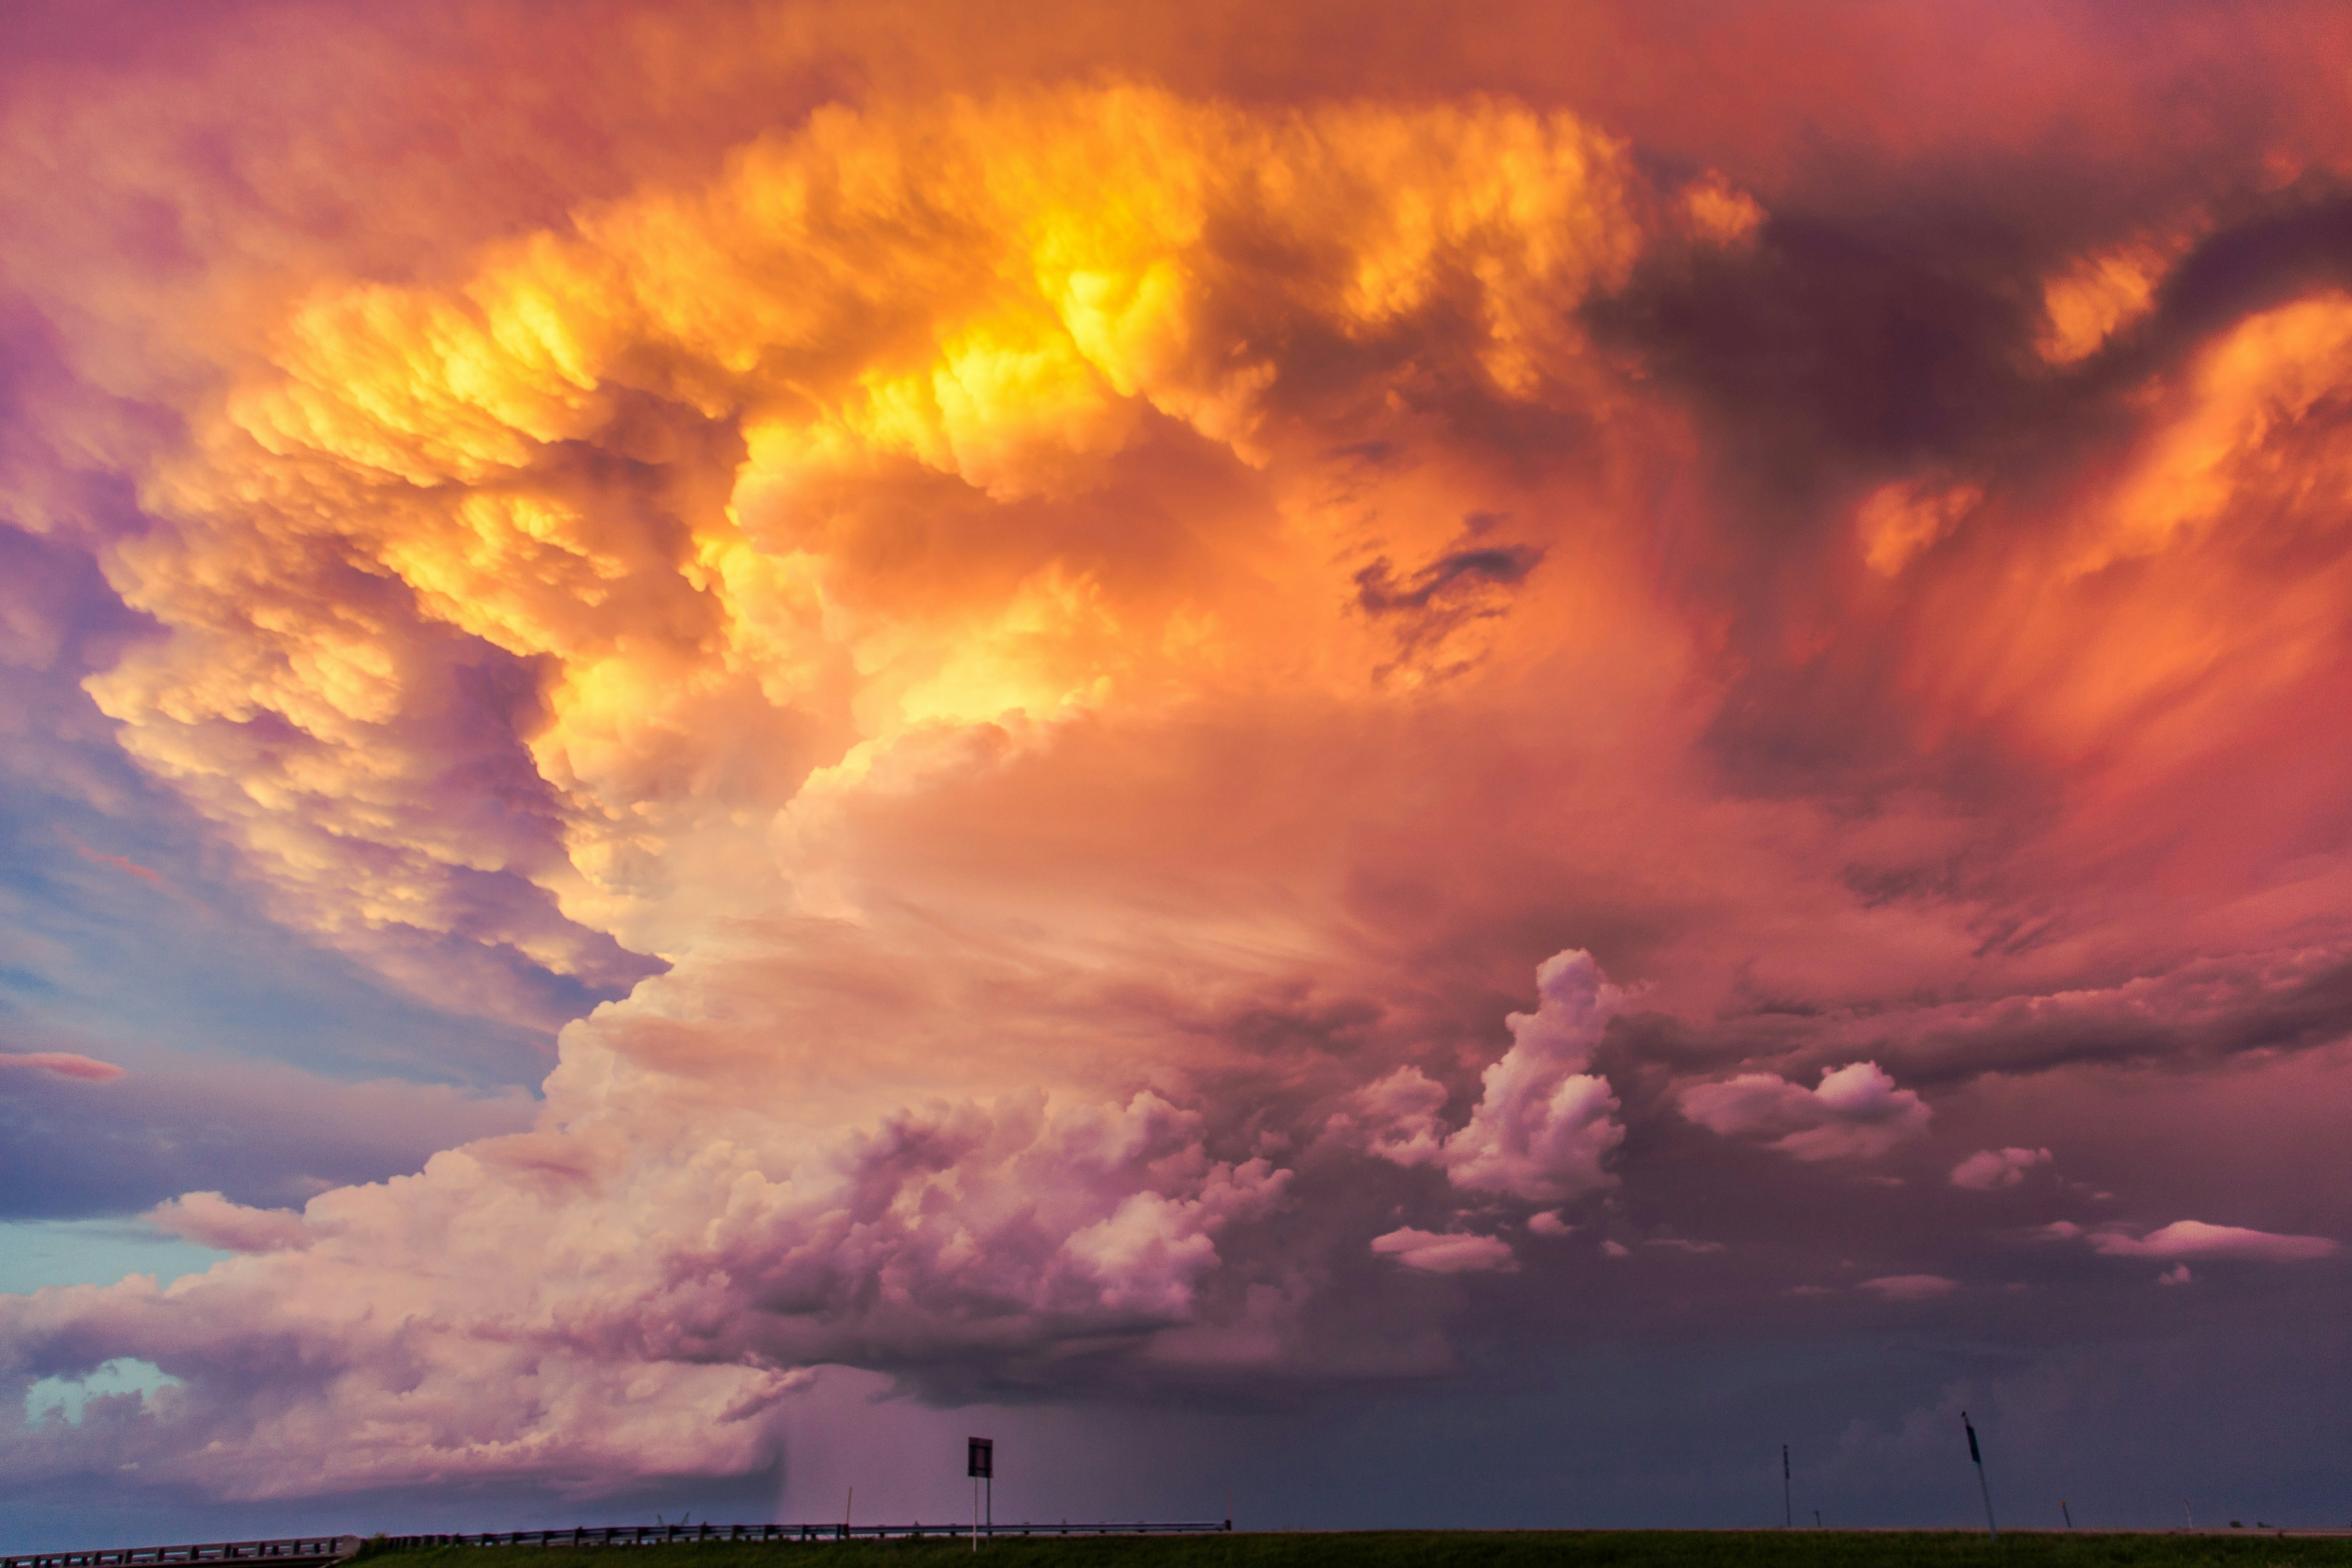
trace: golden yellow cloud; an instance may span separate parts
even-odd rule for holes
[[[1332,478],[1317,404],[1395,387],[1430,353],[1454,354],[1498,397],[1593,409],[1617,397],[1564,306],[1620,283],[1648,243],[1742,243],[1757,209],[1713,175],[1678,197],[1654,194],[1618,142],[1570,118],[1497,101],[1253,111],[1133,85],[816,112],[801,130],[737,148],[716,178],[578,207],[567,225],[495,244],[444,287],[321,274],[244,332],[265,352],[222,361],[184,449],[147,468],[142,500],[172,527],[114,552],[110,578],[172,636],[91,684],[134,753],[233,831],[302,924],[348,935],[398,928],[508,944],[562,972],[589,963],[551,915],[479,925],[452,872],[517,872],[552,897],[569,921],[660,947],[669,927],[629,924],[677,884],[695,837],[751,849],[814,768],[837,792],[910,731],[1092,712],[1129,693],[1162,703],[1203,682],[1307,681],[1368,691],[1405,667],[1350,606],[1370,549],[1424,561],[1460,534],[1453,496],[1393,475],[1384,506]],[[546,799],[520,816],[453,804],[448,732],[487,683]],[[1155,492],[1223,472],[1223,495],[1179,524],[1135,525]],[[1492,633],[1467,611],[1421,635],[1417,653],[1453,668]],[[189,354],[223,335],[205,321],[187,329]]]

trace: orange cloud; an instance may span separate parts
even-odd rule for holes
[[[59,828],[59,834],[79,857],[94,863],[111,866],[128,874],[148,882],[160,884],[163,879],[161,873],[122,857],[109,855],[92,848],[68,832]]]
[[[2343,421],[2352,305],[2331,287],[2207,308],[2210,191],[2130,191],[2089,212],[2019,152],[2063,142],[2160,170],[2183,144],[2140,147],[2134,94],[2189,76],[2189,23],[2152,22],[2160,58],[2106,65],[2087,21],[1771,7],[1702,33],[1673,5],[1460,23],[1412,6],[1347,50],[1270,36],[1255,5],[1104,26],[1065,11],[917,26],[892,6],[599,11],[580,31],[490,9],[466,50],[304,16],[225,30],[207,59],[107,84],[66,71],[5,111],[0,274],[54,337],[70,394],[37,401],[5,470],[9,517],[85,549],[145,625],[83,684],[123,753],[204,821],[278,919],[447,1007],[529,1022],[560,1039],[533,1125],[284,1211],[191,1192],[150,1217],[239,1256],[189,1279],[0,1300],[0,1341],[29,1364],[136,1354],[183,1380],[138,1461],[155,1481],[256,1497],[494,1476],[594,1492],[642,1475],[760,1469],[811,1366],[848,1362],[950,1394],[1425,1373],[1443,1335],[1335,1329],[1332,1302],[1433,1273],[1530,1279],[1568,1255],[1495,1234],[1564,1235],[1741,1154],[1692,1127],[1780,1150],[1738,1179],[1780,1182],[1924,1145],[1971,1073],[2282,1049],[2341,1037],[2343,762],[2306,718],[2346,692]],[[1992,204],[2001,222],[1854,219],[1901,178]],[[2021,1131],[1973,1129],[1937,1166],[1988,1190],[2033,1164]],[[0,1441],[23,1474],[89,1472],[96,1436]],[[2176,1227],[2109,1248],[2166,1258],[2252,1247]],[[1652,1252],[1716,1249],[1706,1215],[1661,1215]],[[1895,1302],[1958,1289],[1924,1270],[1864,1278]],[[550,973],[599,1004],[572,1017],[516,978]],[[52,1053],[0,1063],[93,1079],[120,1069]],[[2256,124],[2214,180],[2267,164]],[[72,504],[101,479],[138,525]],[[1907,1237],[1863,1268],[1925,1268]],[[2268,809],[2217,811],[2255,777]]]

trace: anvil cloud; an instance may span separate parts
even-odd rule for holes
[[[0,1374],[20,1396],[142,1362],[157,1384],[0,1428],[8,1479],[254,1501],[458,1484],[597,1499],[666,1478],[793,1475],[786,1439],[845,1373],[935,1406],[981,1401],[1103,1411],[1293,1409],[1471,1379],[1497,1343],[1525,1361],[1643,1340],[1919,1335],[1963,1320],[2046,1363],[2283,1311],[2336,1355],[2311,1291],[2341,1291],[2345,1157],[2323,1131],[2351,1085],[2352,135],[2319,58],[2347,58],[2341,16],[2243,27],[2202,6],[1821,5],[1506,8],[1475,26],[1409,6],[1370,26],[1311,5],[1135,15],[793,5],[365,10],[318,5],[27,12],[0,115],[1,626],[22,875],[0,1087],[43,1188],[15,1215],[119,1214],[231,1256],[203,1272],[0,1296]],[[181,942],[226,919],[283,944],[250,995],[365,996],[369,1042],[173,1027],[94,978],[97,906]],[[1910,1451],[1853,1411],[1823,1486]],[[249,1129],[235,1156],[190,1153],[193,1121]],[[63,1128],[148,1148],[103,1173]]]

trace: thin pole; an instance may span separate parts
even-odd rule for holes
[[[2066,1528],[2071,1531],[2073,1527],[2071,1518],[2071,1511],[2067,1502],[2062,1499],[2062,1516],[2063,1517]]]
[[[1792,1528],[1793,1521],[1790,1452],[1789,1446],[1784,1443],[1782,1448],[1784,1491],[1784,1529]]]
[[[975,1495],[973,1522],[971,1536],[971,1548],[975,1554],[978,1549],[982,1508],[981,1489],[982,1485],[976,1478],[974,1482]]]
[[[1989,1532],[1991,1539],[1997,1540],[1998,1534],[1977,1436],[1966,1412],[1962,1411],[1963,1421],[1968,1438],[1971,1458],[1977,1468],[1988,1521]]]

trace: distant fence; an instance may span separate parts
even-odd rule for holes
[[[489,1547],[541,1547],[645,1546],[709,1542],[814,1542],[872,1539],[971,1538],[975,1526],[965,1523],[696,1525],[622,1526],[550,1531],[386,1536],[378,1550],[448,1546]],[[91,1551],[43,1552],[0,1557],[0,1568],[166,1568],[170,1565],[254,1562],[273,1568],[320,1568],[352,1555],[362,1544],[359,1536],[341,1536]],[[1224,1521],[981,1524],[976,1531],[982,1539],[1028,1537],[1192,1534],[1229,1531],[1231,1520]]]
[[[384,1549],[409,1549],[430,1546],[535,1547],[642,1546],[707,1542],[809,1542],[861,1539],[971,1538],[976,1527],[968,1521],[960,1522],[853,1525],[843,1523],[631,1526],[549,1531],[396,1536],[384,1538]],[[979,1524],[976,1532],[981,1539],[1032,1537],[1213,1533],[1231,1530],[1231,1520],[1223,1521]],[[84,1564],[34,1563],[32,1559],[8,1559],[1,1568],[84,1568]]]
[[[345,1535],[108,1550],[44,1552],[0,1557],[0,1568],[138,1568],[142,1565],[182,1564],[243,1562],[268,1562],[275,1568],[305,1568],[335,1562],[354,1552],[361,1543],[358,1536]]]

